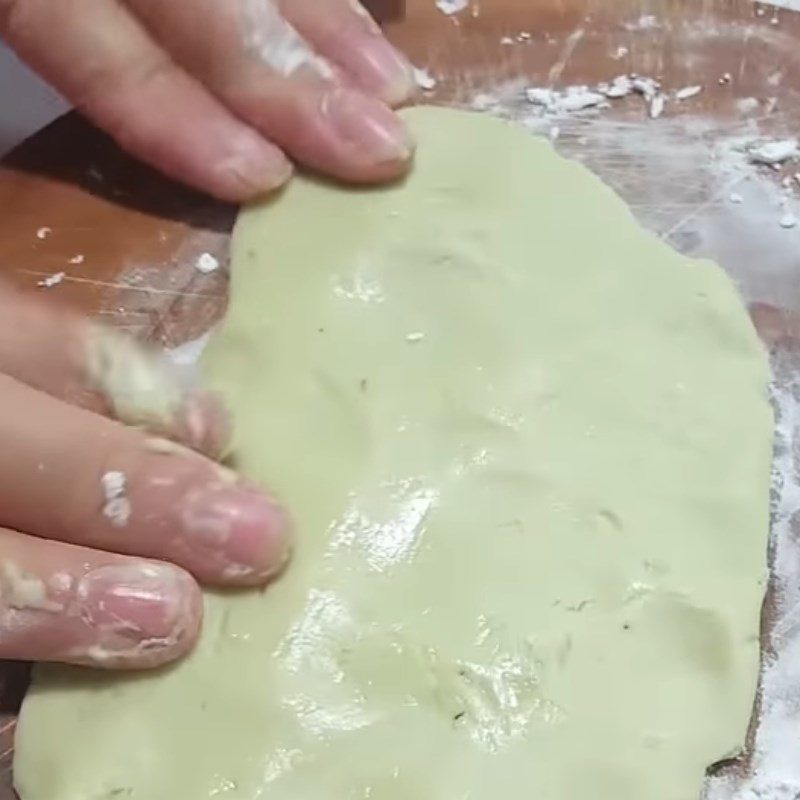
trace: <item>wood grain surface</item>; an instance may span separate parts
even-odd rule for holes
[[[598,120],[591,116],[563,122],[558,147],[587,163],[622,194],[641,221],[683,251],[717,257],[740,283],[768,346],[783,352],[788,369],[797,370],[796,346],[800,305],[798,239],[781,239],[778,230],[754,244],[753,232],[719,196],[719,186],[691,160],[705,158],[703,147],[741,128],[740,100],[753,97],[760,103],[758,126],[776,135],[797,129],[798,89],[800,85],[800,19],[782,11],[777,21],[747,0],[538,0],[474,0],[466,11],[449,18],[430,0],[373,0],[391,38],[439,81],[424,101],[470,106],[481,93],[498,100],[494,111],[513,118],[526,112],[520,86],[595,83],[625,71],[654,76],[673,87],[702,83],[706,89],[694,104],[669,109],[665,120],[649,120],[638,99],[619,104]],[[236,210],[178,186],[124,155],[111,141],[74,114],[59,120],[10,155],[0,169],[0,267],[9,281],[54,303],[67,303],[137,337],[172,346],[199,336],[224,312],[228,270],[203,275],[193,267],[200,253],[211,252],[227,266],[227,246]],[[0,800],[12,800],[11,763],[14,721],[27,676],[25,665],[5,665],[0,674]],[[63,270],[66,280],[48,291],[37,287],[38,279]]]

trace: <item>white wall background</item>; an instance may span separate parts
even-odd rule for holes
[[[6,46],[0,43],[0,155],[4,154],[15,145],[66,111],[70,107],[57,93],[26,68]]]

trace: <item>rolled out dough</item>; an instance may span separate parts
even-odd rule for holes
[[[623,203],[585,168],[559,158],[548,144],[498,120],[430,108],[405,113],[419,141],[418,164],[405,184],[350,192],[306,179],[296,179],[279,200],[243,212],[234,235],[232,300],[227,322],[205,363],[213,380],[225,390],[237,418],[240,466],[274,490],[295,514],[297,548],[291,570],[267,592],[208,597],[206,631],[195,654],[170,672],[130,679],[59,668],[41,668],[25,704],[17,738],[16,778],[23,800],[198,800],[202,798],[300,800],[695,800],[701,789],[705,766],[742,746],[756,686],[759,614],[764,582],[772,419],[765,393],[767,360],[731,283],[714,264],[685,259],[636,225]]]

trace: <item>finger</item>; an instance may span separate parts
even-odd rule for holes
[[[247,18],[241,14],[239,3],[219,3],[214,0],[181,0],[166,4],[145,0],[128,0],[131,6],[166,49],[241,118],[302,163],[345,180],[360,182],[386,180],[396,177],[407,169],[413,152],[413,143],[403,122],[383,103],[375,98],[310,74],[306,57],[300,52],[296,60],[286,57],[288,76],[281,75],[254,51],[246,35]],[[265,51],[269,52],[270,37],[265,35]]]
[[[242,117],[302,163],[314,169],[346,181],[367,183],[391,180],[405,173],[409,168],[414,150],[413,140],[402,122],[386,107],[366,95],[342,87],[321,85],[312,81],[300,79],[268,78],[254,71],[241,75],[240,81],[220,87],[219,91]]]
[[[150,557],[179,564],[205,583],[228,585],[261,585],[282,569],[288,554],[288,529],[282,510],[256,487],[238,478],[233,472],[167,440],[148,438],[145,434],[60,401],[5,376],[0,379],[0,524],[27,533],[111,552]]]
[[[105,327],[79,321],[76,330],[79,346],[76,352],[77,374],[83,376],[83,384],[90,389],[90,397],[105,406],[102,410],[126,424],[170,437],[214,458],[222,456],[227,447],[231,431],[230,420],[220,400],[214,395],[202,389],[185,373],[180,374],[164,355],[130,338]]]
[[[0,528],[0,658],[10,660],[53,661],[107,668],[154,668],[186,654],[197,640],[202,616],[202,598],[198,586],[188,573],[171,565],[106,554],[60,543],[42,540]]]
[[[317,0],[313,4],[303,0],[281,0],[281,9],[287,20],[326,58],[342,67],[360,87],[392,105],[398,105],[407,101],[415,94],[416,86],[412,65],[385,38],[378,25],[358,0]]]
[[[219,398],[202,389],[196,376],[178,372],[163,356],[135,341],[106,328],[98,326],[69,310],[31,295],[21,293],[0,282],[0,371],[56,397],[182,443],[213,458],[219,458],[227,448],[231,432],[230,420]]]
[[[280,151],[228,112],[192,78],[175,65],[117,0],[29,0],[5,1],[0,18],[0,28],[16,52],[72,101],[83,112],[113,136],[122,147],[166,173],[225,200],[241,201],[276,188],[288,179],[292,167]]]

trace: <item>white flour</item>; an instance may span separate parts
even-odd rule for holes
[[[436,88],[438,81],[428,70],[417,67],[414,67],[413,70],[415,81],[418,87],[424,91],[431,91]]]
[[[457,99],[457,105],[507,118],[545,137],[558,128],[557,147],[562,153],[587,165],[626,199],[639,221],[688,255],[712,257],[724,265],[740,285],[747,300],[782,305],[787,292],[795,292],[797,271],[794,247],[800,249],[800,227],[785,230],[779,223],[789,213],[800,219],[800,183],[784,187],[771,166],[750,163],[753,149],[779,140],[764,135],[763,123],[770,101],[745,98],[736,105],[738,119],[721,122],[706,116],[684,113],[692,108],[693,99],[667,105],[660,119],[648,119],[650,94],[646,78],[639,77],[637,89],[615,98],[613,90],[621,76],[609,76],[609,82],[594,88],[605,94],[609,103],[567,112],[556,103],[531,103],[530,95],[546,100],[549,89],[533,86],[521,78],[490,86],[465,87]],[[783,168],[792,173],[800,172],[790,154]],[[653,92],[671,93],[676,89],[653,84]],[[569,86],[552,93],[557,98],[569,95]],[[744,268],[751,263],[759,264],[758,270]]]
[[[790,159],[795,158],[799,155],[798,150],[798,143],[796,139],[791,138],[789,139],[775,140],[756,143],[748,149],[748,154],[751,161],[757,164],[768,165],[781,164]]]
[[[130,518],[131,512],[131,505],[126,495],[127,481],[125,474],[119,471],[108,471],[103,474],[100,479],[104,502],[102,510],[103,515],[108,518],[115,527],[121,528],[126,526]]]
[[[66,276],[65,271],[60,271],[42,279],[37,282],[37,287],[48,289],[52,288],[63,282]]]
[[[182,344],[165,352],[171,363],[178,367],[193,367],[197,365],[211,338],[213,331],[208,331],[196,339]]]
[[[774,7],[778,7],[796,11],[800,11],[800,0],[770,0],[770,2],[764,4]]]
[[[695,97],[701,93],[704,88],[700,85],[694,85],[685,87],[675,92],[675,99],[679,101],[684,101]]]
[[[800,510],[800,377],[797,364],[776,359],[772,362],[774,371],[773,402],[776,413],[776,433],[771,512],[772,520],[771,545],[773,553],[773,581],[778,594],[778,615],[770,639],[776,655],[767,658],[762,678],[762,714],[755,741],[752,776],[739,785],[735,778],[721,778],[710,781],[706,800],[796,800],[800,795],[800,644],[800,550],[791,527]]]
[[[436,0],[436,5],[441,12],[447,15],[454,15],[467,8],[469,4],[469,0]]]
[[[217,270],[220,266],[220,262],[212,253],[205,252],[200,255],[195,263],[195,268],[203,274],[209,274]]]
[[[295,29],[282,16],[277,6],[270,0],[238,0],[243,14],[243,33],[247,47],[270,67],[280,74],[289,76],[301,69],[305,68],[326,78],[333,76],[331,66],[323,59],[315,54],[311,48]]]

